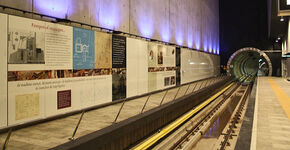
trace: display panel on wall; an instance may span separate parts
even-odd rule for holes
[[[0,34],[1,32],[0,41],[0,79],[1,77],[0,84],[0,92],[1,90],[0,99],[0,128],[4,126],[7,126],[7,36],[1,36],[3,35],[7,35],[7,23],[8,15],[2,14],[0,14]]]
[[[158,43],[116,35],[41,21],[19,17],[0,14],[0,31],[8,36],[0,36],[0,48],[4,50],[0,52],[0,77],[5,80],[0,81],[1,89],[5,94],[0,95],[0,127],[22,123],[31,121],[86,108],[89,107],[143,94],[154,91],[168,88],[200,79],[203,79],[217,74],[217,69],[213,66],[218,66],[218,56],[208,54],[200,52],[192,51]]]
[[[112,40],[112,76],[113,84],[112,86],[113,100],[118,100],[126,98],[126,37],[123,36],[113,35]]]
[[[29,19],[13,16],[9,16],[8,46],[8,55],[9,71],[22,70],[42,70],[55,69],[53,70],[62,69],[72,69],[72,27],[65,26],[46,22]],[[18,23],[21,22],[21,24]]]
[[[47,117],[100,104],[106,103],[112,101],[112,72],[111,53],[112,35],[104,33],[97,33],[94,31],[45,22],[29,19],[13,16],[9,16],[8,37],[8,61],[6,61],[6,66],[8,62],[8,125],[10,125]],[[23,23],[20,26],[19,22]]]
[[[149,43],[148,52],[148,88],[149,92],[153,91],[167,88],[172,87],[176,85],[176,51],[175,47],[154,43]]]

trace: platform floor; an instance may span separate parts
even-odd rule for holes
[[[290,150],[290,89],[290,82],[289,82],[282,78],[268,77],[259,77],[258,79],[257,86],[256,101],[254,117],[252,133],[251,150]]]
[[[9,150],[39,150],[52,148],[59,145],[69,141],[70,140],[67,139],[71,137],[73,132],[80,117],[80,114],[76,114],[65,118],[55,120],[25,128],[15,131],[12,133],[8,147]],[[122,104],[117,104],[90,111],[85,113],[82,120],[76,135],[75,138],[77,138],[101,129],[110,126],[113,122]],[[206,81],[201,81],[187,85],[182,86],[179,91],[178,88],[170,89],[164,99],[163,105],[164,104],[172,101],[177,92],[177,98],[185,95],[185,92],[188,91],[187,94],[191,93],[191,91],[195,91],[200,88],[204,88],[206,84],[209,85],[213,83],[219,81],[214,79],[210,79]],[[140,114],[141,111],[147,98],[147,96],[126,102],[121,112],[117,122],[127,119],[136,115]],[[160,106],[161,100],[165,94],[165,90],[164,92],[157,93],[151,96],[144,110],[144,112],[154,108]],[[3,134],[0,134],[0,143],[3,143],[7,135],[7,133]]]

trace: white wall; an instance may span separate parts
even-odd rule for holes
[[[148,92],[148,62],[147,57],[148,42],[146,41],[136,39],[128,38],[127,39],[127,89],[127,97],[130,97],[143,94]]]

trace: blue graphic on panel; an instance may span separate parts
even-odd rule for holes
[[[95,56],[94,48],[95,50],[94,41],[95,43],[94,31],[83,29],[77,28],[73,28],[73,69],[94,69]]]

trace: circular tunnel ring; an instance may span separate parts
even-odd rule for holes
[[[268,76],[272,76],[272,64],[268,56],[267,55],[267,54],[260,50],[256,48],[251,47],[248,47],[240,49],[233,54],[232,54],[227,63],[227,72],[229,76],[230,74],[230,65],[231,65],[234,58],[241,53],[247,51],[251,51],[259,53],[260,55],[264,57],[267,62],[269,66],[269,72]]]

